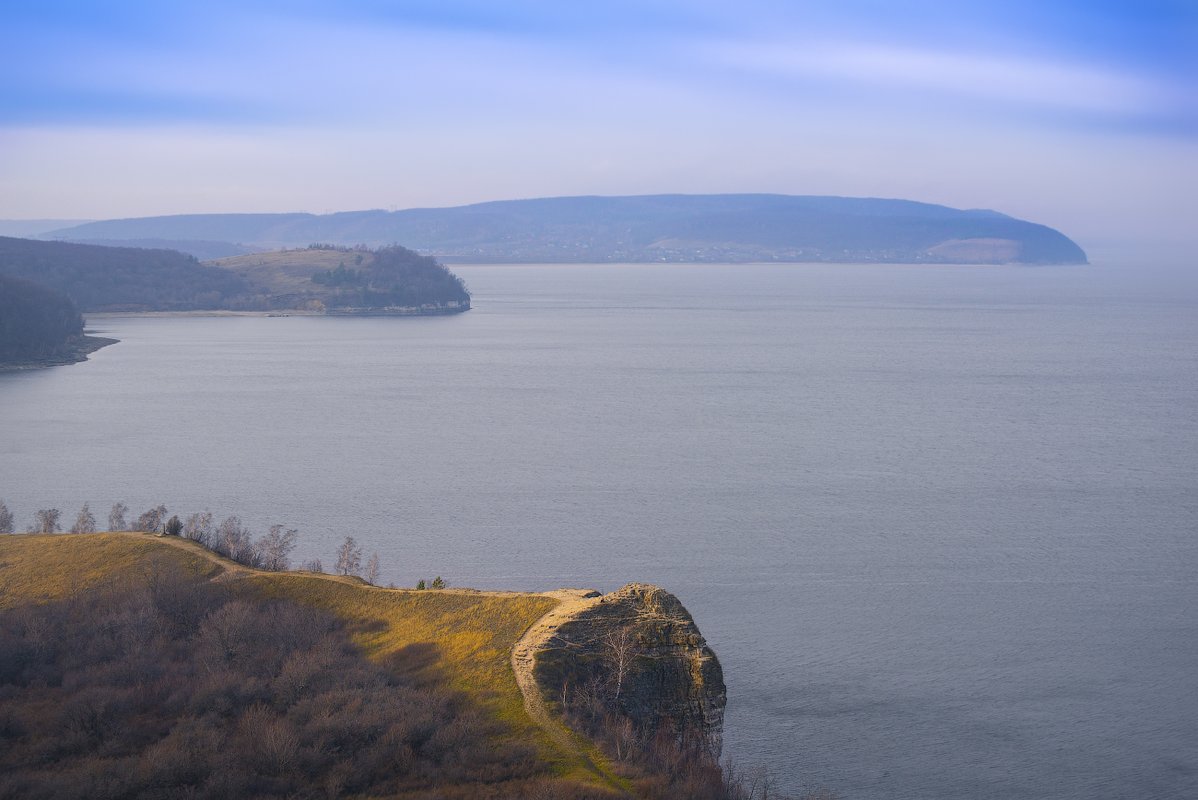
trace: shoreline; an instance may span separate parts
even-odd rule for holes
[[[144,311],[117,311],[83,312],[84,319],[141,318],[216,317],[393,317],[399,318],[445,316],[464,313],[472,308],[461,308],[407,311],[322,311],[302,309],[272,310],[224,310],[220,309],[204,310]]]
[[[81,363],[88,360],[88,356],[104,347],[118,343],[118,339],[83,334],[71,342],[69,351],[61,355],[27,362],[5,363],[0,363],[0,373],[25,371]]]

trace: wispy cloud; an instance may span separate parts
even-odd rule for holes
[[[932,92],[985,101],[1112,114],[1172,114],[1180,110],[1185,100],[1177,90],[1148,77],[1090,64],[1000,54],[928,49],[854,42],[835,42],[787,44],[734,42],[709,45],[704,48],[713,60],[727,67],[792,79],[831,80],[890,90]]]

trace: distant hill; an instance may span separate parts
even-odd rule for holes
[[[408,314],[452,313],[469,309],[471,299],[461,280],[432,258],[397,246],[375,250],[313,246],[300,251],[246,255],[206,263],[174,250],[104,246],[0,237],[0,274],[41,283],[70,297],[83,311],[306,310],[314,312]]]
[[[70,239],[71,243],[88,244],[111,247],[118,246],[145,249],[173,250],[192,256],[201,261],[205,261],[258,252],[263,248],[253,247],[222,241],[153,238],[149,239],[126,239],[116,240],[101,238],[97,239]]]
[[[380,245],[396,242],[450,262],[657,262],[784,261],[934,263],[1086,263],[1085,253],[1073,241],[1054,229],[987,210],[963,210],[906,200],[755,194],[730,195],[664,195],[617,197],[572,197],[503,201],[440,209],[377,210],[324,214],[231,214],[187,215],[93,222],[43,234],[46,238],[104,240],[156,239],[237,242],[250,247],[295,247],[316,241],[342,245]]]
[[[79,225],[93,221],[84,219],[22,219],[18,220],[0,219],[0,236],[21,237],[35,237],[41,234],[51,231]]]

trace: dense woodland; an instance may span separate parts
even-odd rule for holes
[[[26,280],[0,275],[0,364],[27,363],[57,359],[68,356],[77,345],[83,331],[83,320],[77,307],[64,294]]]
[[[391,246],[374,251],[372,259],[361,269],[343,268],[317,273],[312,277],[315,283],[334,288],[336,292],[327,303],[330,307],[371,308],[402,307],[418,307],[427,303],[443,304],[447,302],[468,303],[470,297],[461,279],[446,269],[432,257],[424,256],[400,246]]]
[[[66,294],[84,311],[192,310],[225,308],[232,299],[247,292],[249,288],[243,279],[225,270],[203,265],[194,258],[175,251],[118,247],[106,247],[60,242],[47,242],[0,237],[0,274],[31,280]]]

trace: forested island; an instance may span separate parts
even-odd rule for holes
[[[26,280],[0,274],[0,370],[71,363],[85,359],[87,354],[115,340],[85,335],[82,315],[73,302],[61,293]]]

